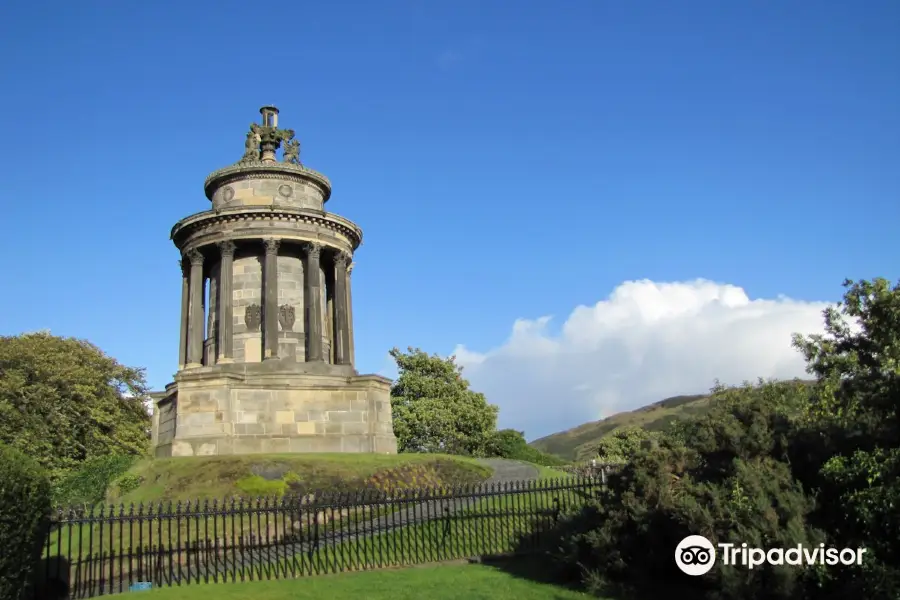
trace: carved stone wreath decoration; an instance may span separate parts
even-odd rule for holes
[[[248,331],[254,332],[259,330],[261,322],[262,313],[260,305],[256,304],[247,305],[245,312],[245,324],[247,327]]]
[[[286,304],[279,307],[279,322],[281,325],[283,331],[292,331],[295,323],[295,310],[293,306]]]

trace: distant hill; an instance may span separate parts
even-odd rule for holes
[[[568,430],[550,435],[533,441],[529,444],[542,451],[562,457],[568,460],[576,460],[587,445],[594,443],[617,428],[625,426],[639,426],[651,431],[661,431],[667,429],[673,421],[707,412],[711,406],[709,395],[683,395],[668,398],[632,411],[619,413],[605,419],[584,424]]]
[[[577,460],[588,457],[591,452],[590,446],[616,429],[625,426],[638,426],[650,431],[665,431],[674,421],[708,412],[715,403],[709,394],[674,396],[632,411],[619,413],[605,419],[588,423],[532,441],[530,445],[546,453],[552,454],[568,460]],[[811,384],[815,381],[795,379],[796,384]]]

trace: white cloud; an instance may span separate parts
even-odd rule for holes
[[[792,333],[819,333],[823,330],[822,311],[829,303],[797,301],[784,297],[751,300],[741,287],[701,280],[687,282],[659,283],[645,280],[624,282],[611,295],[593,306],[577,306],[557,332],[551,329],[551,316],[515,321],[509,339],[500,347],[480,354],[459,345],[454,352],[473,388],[486,394],[490,402],[500,405],[500,426],[524,429],[529,440],[672,396],[706,392],[717,378],[728,385],[763,378],[788,378],[805,375],[803,358],[791,345]]]

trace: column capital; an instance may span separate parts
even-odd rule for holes
[[[339,268],[346,269],[352,258],[347,253],[340,251],[336,251],[333,256],[334,264]]]
[[[308,242],[304,244],[304,248],[311,259],[318,260],[320,257],[322,248],[321,244],[313,242]]]
[[[225,240],[217,243],[220,253],[223,258],[227,257],[233,259],[236,247],[233,241],[229,240]]]
[[[352,273],[353,269],[355,265],[355,262],[349,262],[351,263],[347,265],[347,274],[349,277]]]
[[[265,247],[265,251],[267,255],[273,255],[277,254],[279,246],[280,246],[281,240],[276,238],[265,238],[263,241]]]
[[[189,261],[192,266],[199,266],[203,264],[204,260],[204,256],[200,251],[196,249],[192,249],[185,254]]]

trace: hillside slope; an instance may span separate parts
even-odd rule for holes
[[[579,451],[620,427],[629,426],[638,426],[651,431],[662,431],[669,427],[673,421],[707,412],[710,407],[710,395],[684,395],[671,397],[631,411],[619,413],[605,419],[584,424],[571,429],[534,440],[530,444],[539,450],[571,460],[579,458]]]
[[[588,423],[532,441],[530,445],[544,452],[558,456],[568,460],[577,460],[588,458],[591,453],[590,446],[619,427],[632,426],[641,427],[649,431],[665,431],[675,421],[707,413],[717,400],[709,394],[674,396],[631,411],[619,413],[605,419]],[[810,385],[816,382],[803,379],[794,379],[793,382],[799,385]]]
[[[303,495],[318,491],[353,492],[365,489],[387,489],[456,486],[480,483],[492,475],[492,470],[473,459],[447,455],[419,454],[384,455],[372,454],[262,454],[254,455],[166,458],[140,461],[108,487],[106,501],[113,503],[133,503],[165,501],[223,500],[237,497],[248,498],[280,496],[284,494]]]

